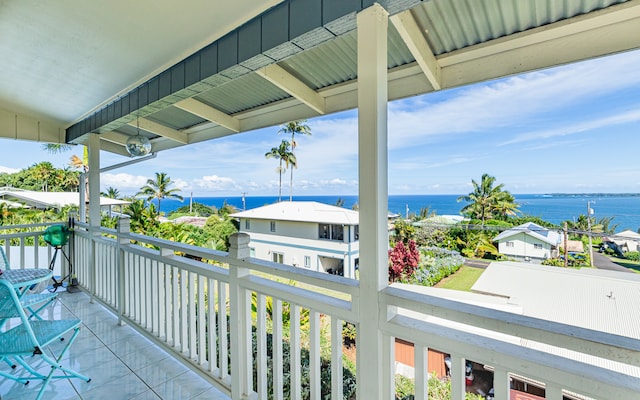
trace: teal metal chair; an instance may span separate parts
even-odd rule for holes
[[[20,324],[0,334],[0,361],[16,362],[28,372],[23,375],[12,374],[0,371],[0,376],[22,383],[27,384],[32,380],[42,380],[43,384],[35,400],[41,399],[49,382],[54,379],[60,379],[79,378],[89,383],[90,378],[63,366],[60,362],[75,340],[79,332],[81,320],[77,319],[59,320],[30,320],[27,316],[15,290],[6,280],[0,279],[0,319],[20,318]],[[61,340],[68,332],[72,333],[71,337],[65,340],[65,346],[58,356],[51,356],[50,350],[46,348],[52,342]],[[37,362],[41,360],[52,367],[46,376],[37,372],[26,360]]]
[[[29,318],[43,319],[39,315],[40,312],[50,304],[57,299],[57,293],[48,292],[32,294],[22,294],[27,293],[26,290],[18,295],[22,305],[24,307],[29,311]],[[11,268],[3,248],[0,246],[0,271],[10,270]],[[0,321],[0,328],[3,326],[2,321]],[[0,278],[2,278],[1,273]]]

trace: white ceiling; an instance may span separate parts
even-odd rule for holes
[[[157,74],[282,0],[120,0],[98,1],[76,0],[0,0],[0,109],[22,114],[66,127],[115,96],[122,93]]]

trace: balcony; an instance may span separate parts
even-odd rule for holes
[[[527,317],[481,306],[421,294],[400,285],[392,285],[377,292],[382,317],[378,329],[383,339],[376,348],[367,347],[371,332],[361,332],[362,319],[370,317],[359,310],[358,298],[365,289],[357,281],[249,258],[246,237],[235,235],[229,254],[130,233],[125,219],[117,230],[95,229],[78,222],[71,246],[75,271],[84,293],[64,293],[59,303],[47,312],[50,317],[77,316],[83,320],[83,332],[69,356],[71,365],[96,379],[90,383],[60,381],[51,386],[50,398],[112,398],[116,390],[124,390],[122,398],[305,398],[318,399],[326,393],[333,399],[344,398],[342,321],[352,322],[357,328],[357,352],[381,351],[386,362],[382,367],[384,385],[391,395],[395,371],[394,338],[414,344],[415,398],[426,399],[427,364],[429,348],[449,354],[452,398],[461,400],[465,391],[465,360],[492,368],[495,399],[509,399],[510,381],[516,377],[543,384],[547,399],[560,400],[564,398],[633,399],[640,393],[640,340]],[[25,238],[40,236],[41,231],[0,235],[0,243],[18,245],[21,258],[37,252]],[[35,389],[5,382],[0,385],[3,400],[35,393]],[[365,375],[361,375],[366,366],[356,371],[362,385]],[[300,355],[308,352],[308,365]],[[283,314],[290,316],[289,323],[283,322]],[[292,393],[283,393],[282,387],[289,387]]]

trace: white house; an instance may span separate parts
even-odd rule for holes
[[[316,271],[331,273],[353,278],[358,267],[359,255],[359,212],[317,202],[285,201],[233,214],[231,216],[240,219],[240,232],[250,235],[251,256],[257,258],[291,265]]]
[[[505,231],[496,236],[493,241],[498,243],[498,249],[500,253],[517,260],[536,262],[540,262],[548,258],[553,258],[558,256],[558,252],[562,237],[560,233],[556,231],[550,230],[534,223],[528,222]]]
[[[640,251],[640,234],[631,230],[625,230],[614,235],[610,237],[620,248],[624,252],[631,252]]]

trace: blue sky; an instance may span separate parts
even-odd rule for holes
[[[529,193],[640,192],[640,50],[613,56],[392,102],[389,107],[389,194],[460,194],[469,192],[471,179],[478,180],[483,173],[490,173],[512,193]],[[285,137],[276,135],[279,127],[272,127],[158,153],[157,159],[101,174],[102,187],[113,186],[126,194],[133,194],[156,172],[166,172],[186,194],[192,191],[194,196],[238,196],[244,191],[249,196],[278,195],[277,160],[264,158],[264,154]],[[349,111],[308,120],[313,135],[298,138],[297,155],[299,166],[294,172],[294,195],[334,194],[339,195],[357,194],[357,111]],[[66,166],[72,153],[82,154],[80,149],[60,155],[51,155],[42,150],[41,144],[0,139],[0,171],[15,171],[47,159],[58,167]],[[102,167],[125,161],[124,157],[102,152]],[[287,172],[283,179],[283,193],[289,193]]]

